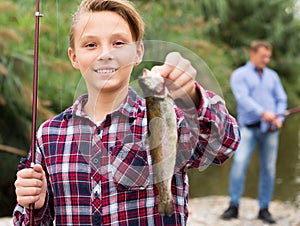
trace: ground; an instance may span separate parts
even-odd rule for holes
[[[242,198],[239,211],[239,218],[234,220],[226,221],[220,219],[220,216],[227,207],[228,209],[229,197],[221,196],[210,196],[206,197],[190,199],[189,204],[189,210],[190,214],[188,222],[188,226],[220,226],[218,225],[227,226],[264,226],[268,225],[257,219],[258,210],[257,201],[253,199],[247,198]],[[274,226],[300,226],[300,208],[298,208],[289,204],[278,201],[273,201],[270,205],[270,211],[277,222]],[[11,218],[0,218],[0,226],[11,226],[12,224]]]
[[[189,217],[188,226],[215,226],[219,225],[226,226],[262,226],[269,225],[257,219],[258,211],[259,211],[258,206],[257,200],[252,199],[248,198],[242,198],[240,205],[239,214],[239,218],[237,219],[227,221],[220,219],[220,215],[222,214],[224,210],[228,208],[229,202],[229,197],[221,196],[211,196],[207,197],[190,199],[189,204],[190,215]],[[269,210],[277,222],[273,226],[300,226],[300,208],[297,208],[289,204],[278,201],[273,201],[270,205]]]

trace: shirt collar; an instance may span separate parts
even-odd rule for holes
[[[248,61],[247,64],[247,66],[251,68],[254,72],[258,73],[257,70],[256,66],[250,61]],[[264,67],[262,70],[262,73],[264,73]]]
[[[144,99],[140,98],[137,94],[133,89],[129,88],[128,93],[124,101],[119,107],[119,108],[112,112],[112,115],[117,114],[121,114],[127,117],[133,118],[137,117],[138,113],[142,110],[143,106],[145,109],[145,103]],[[64,119],[68,119],[74,116],[85,118],[89,118],[89,117],[83,110],[84,107],[87,102],[88,98],[88,94],[85,94],[77,98],[72,107],[71,107],[64,111],[63,115]]]
[[[129,88],[129,90],[128,94],[123,103],[115,112],[118,112],[128,117],[137,117],[138,113],[143,109],[141,108],[145,108],[145,103],[143,99],[141,99],[133,89]]]

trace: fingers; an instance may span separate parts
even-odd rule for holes
[[[158,73],[162,74],[160,75],[173,81],[175,81],[176,80],[184,74],[190,78],[188,79],[190,79],[194,80],[196,76],[196,71],[192,66],[190,61],[184,58],[177,52],[172,52],[167,55],[165,62],[162,66],[155,66],[150,70],[157,73]]]
[[[262,116],[263,120],[265,120],[267,122],[271,122],[276,119],[277,115],[272,112],[267,111],[263,112]]]
[[[17,176],[18,178],[22,178],[24,179],[29,178],[33,178],[37,179],[42,180],[44,175],[43,173],[43,169],[37,165],[36,164],[33,168],[29,168],[18,171]]]
[[[38,202],[41,198],[45,198],[47,183],[44,170],[41,166],[36,164],[33,168],[29,168],[21,170],[17,173],[17,179],[15,182],[15,191],[17,196],[17,200],[19,204],[25,207],[29,207],[29,204]],[[43,205],[43,200],[36,206],[39,208]]]
[[[283,124],[281,120],[277,118],[276,119],[272,121],[272,124],[276,126],[276,128],[280,129],[281,128]]]
[[[165,63],[161,66],[156,66],[151,69],[151,71],[161,74],[162,77],[166,78],[166,83],[173,99],[180,98],[187,94],[190,95],[195,89],[194,83],[197,72],[192,66],[190,61],[184,58],[177,52],[173,52],[168,54],[166,58]]]
[[[42,186],[40,187],[16,187],[17,200],[20,205],[27,207],[29,206],[29,204],[37,202],[40,198],[40,195],[42,190]]]
[[[15,186],[18,187],[42,187],[43,183],[42,180],[29,178],[18,178],[15,183]]]
[[[37,172],[43,172],[43,169],[41,165],[37,164],[36,163],[33,167],[33,169]]]
[[[38,202],[40,199],[40,197],[38,196],[17,196],[17,200],[18,204],[19,204],[24,207],[26,208],[30,208],[29,207],[30,204]],[[36,205],[35,204],[35,208],[38,209],[40,208],[36,208]]]
[[[281,128],[283,124],[281,120],[279,119],[275,113],[267,111],[265,111],[264,113],[263,111],[262,117],[264,121],[271,123],[277,128],[279,129]]]

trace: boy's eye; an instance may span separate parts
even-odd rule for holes
[[[85,45],[85,47],[89,48],[93,48],[96,47],[96,44],[94,43],[89,43]]]
[[[113,44],[116,46],[121,46],[125,45],[125,43],[121,41],[117,41]]]

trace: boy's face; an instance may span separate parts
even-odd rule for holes
[[[114,12],[106,11],[99,11],[101,12],[87,13],[80,16],[80,19],[75,26],[74,45],[74,49],[69,48],[68,54],[74,68],[79,69],[85,80],[90,95],[92,94],[99,95],[99,92],[113,92],[128,85],[130,76],[134,65],[139,62],[143,54],[143,45],[137,45],[132,38],[131,30],[127,22],[120,16]]]

